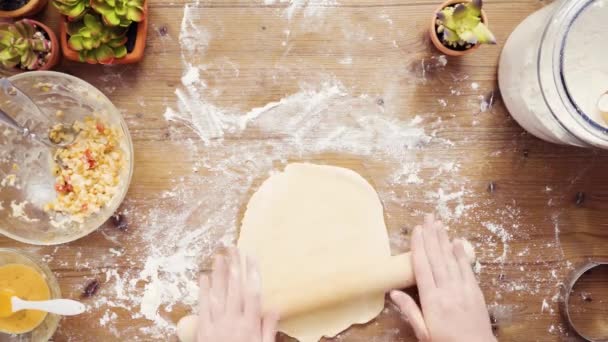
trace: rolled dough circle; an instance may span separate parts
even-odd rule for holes
[[[262,282],[262,298],[268,298],[276,291],[294,286],[305,279],[307,275],[320,274],[319,269],[326,269],[330,274],[333,269],[353,269],[353,265],[368,264],[372,261],[384,262],[390,255],[390,246],[384,219],[383,208],[376,192],[366,180],[354,171],[338,167],[308,164],[289,164],[282,173],[274,174],[263,183],[250,199],[243,220],[238,243],[238,248],[258,261]],[[384,294],[378,293],[336,305],[303,313],[280,322],[279,330],[303,342],[318,341],[322,336],[333,337],[353,324],[366,323],[378,315],[384,307]],[[306,293],[294,293],[293,296],[306,296]],[[314,292],[314,282],[308,290]]]

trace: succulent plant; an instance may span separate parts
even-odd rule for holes
[[[456,48],[468,48],[476,44],[496,44],[495,37],[481,19],[482,0],[473,0],[473,1],[445,7],[441,11],[437,13],[437,32],[444,44],[449,47]]]
[[[90,0],[53,0],[53,6],[58,9],[61,14],[68,16],[70,20],[74,20],[83,16],[86,12],[89,7]]]
[[[102,16],[104,21],[107,25],[127,27],[133,22],[140,22],[144,16],[144,0],[91,0],[91,7]]]
[[[115,59],[124,57],[128,53],[125,44],[128,41],[126,35],[128,28],[122,27],[109,27],[104,25],[99,16],[88,13],[80,21],[68,23],[68,33],[70,36],[68,43],[71,48],[79,52],[80,58],[82,62],[108,64],[112,63]]]
[[[0,23],[0,64],[7,68],[19,67],[25,70],[35,70],[43,66],[49,60],[51,49],[51,42],[45,35],[36,28],[36,25],[26,18],[13,24],[7,23]]]

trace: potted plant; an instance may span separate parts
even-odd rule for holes
[[[56,35],[45,25],[37,21],[29,19],[23,19],[13,24],[11,23],[0,23],[0,63],[3,67],[26,71],[33,70],[47,70],[52,68],[58,63],[60,54],[59,45]]]
[[[54,0],[52,3],[54,7],[58,9],[60,13],[64,15],[69,21],[74,21],[83,17],[86,12],[90,6],[90,0]]]
[[[0,0],[0,18],[17,18],[21,17],[32,16],[38,13],[46,7],[48,0]]]
[[[461,56],[470,53],[483,44],[496,44],[496,38],[488,28],[488,20],[486,15],[482,8],[482,0],[462,1],[464,0],[448,0],[441,5],[435,12],[432,18],[430,30],[431,40],[437,49],[443,53],[450,56]]]
[[[87,13],[82,20],[67,23],[67,33],[69,36],[66,46],[70,49],[69,54],[77,53],[76,60],[86,62],[92,64],[113,64],[115,61],[125,57],[128,53],[125,44],[128,39],[126,35],[129,28],[105,26],[98,15]],[[70,58],[70,54],[65,56]]]
[[[142,59],[145,47],[147,32],[147,2],[143,0],[54,0],[53,4],[65,17],[60,26],[61,45],[64,56],[70,60],[98,64],[119,64],[136,63]]]

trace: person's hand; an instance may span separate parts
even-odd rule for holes
[[[211,276],[203,275],[200,278],[198,336],[198,342],[274,342],[277,328],[278,319],[276,315],[262,315],[260,293],[260,278],[255,264],[250,258],[241,256],[237,249],[230,250],[229,257],[216,256]]]
[[[392,291],[390,296],[412,327],[418,339],[422,341],[445,342],[459,341],[476,342],[497,341],[492,333],[490,321],[482,291],[479,287],[473,272],[462,241],[450,242],[444,227],[441,222],[435,220],[433,215],[426,215],[424,227],[416,226],[412,236],[412,262],[419,292],[422,312],[418,307],[415,301],[408,295],[399,291]]]

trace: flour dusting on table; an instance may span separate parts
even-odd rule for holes
[[[304,16],[317,16],[322,14],[327,7],[339,5],[336,0],[264,0],[264,5],[285,4],[288,7],[284,10],[284,14],[288,19],[292,19],[296,13],[303,12]]]

